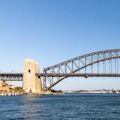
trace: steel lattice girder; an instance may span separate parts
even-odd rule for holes
[[[120,49],[113,49],[111,50],[107,50],[95,52],[81,56],[76,57],[76,58],[71,59],[67,61],[65,61],[59,64],[49,67],[44,69],[44,74],[47,75],[53,73],[51,74],[56,74],[56,75],[57,76],[57,74],[61,74],[64,75],[62,74],[66,75],[62,77],[58,76],[57,78],[56,76],[56,81],[51,80],[48,80],[51,82],[52,81],[52,83],[49,84],[51,85],[47,88],[49,89],[58,83],[62,80],[72,75],[75,76],[74,72],[75,73],[83,69],[86,69],[88,67],[101,62],[108,61],[115,59],[119,59],[120,57]],[[44,80],[46,81],[46,77]],[[112,74],[110,73],[109,73],[107,74]],[[95,75],[94,73],[93,76]],[[50,79],[54,79],[52,78],[51,78]]]

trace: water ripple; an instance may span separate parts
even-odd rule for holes
[[[64,94],[66,95],[54,96],[29,96],[25,96],[5,97],[0,97],[0,108],[1,106],[0,113],[0,120],[120,120],[120,95],[116,94]]]

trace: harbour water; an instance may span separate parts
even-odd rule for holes
[[[57,95],[51,96],[53,95],[47,96],[4,96],[0,97],[0,120],[120,120],[120,95],[118,94],[65,94],[63,95]]]

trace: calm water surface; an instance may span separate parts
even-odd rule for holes
[[[120,95],[118,94],[64,94],[66,95],[52,96],[44,96],[40,97],[36,96],[24,96],[6,97],[0,97],[0,120],[120,120]]]

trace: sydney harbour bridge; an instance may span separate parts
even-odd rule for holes
[[[86,78],[91,77],[120,77],[120,49],[112,49],[110,50],[106,50],[94,52],[76,57],[74,58],[60,63],[43,69],[43,72],[39,73],[36,73],[36,77],[37,75],[42,81],[42,85],[44,90],[49,90],[61,81],[69,77],[82,77]],[[23,79],[24,73],[0,73],[0,80],[11,81],[22,81]]]

